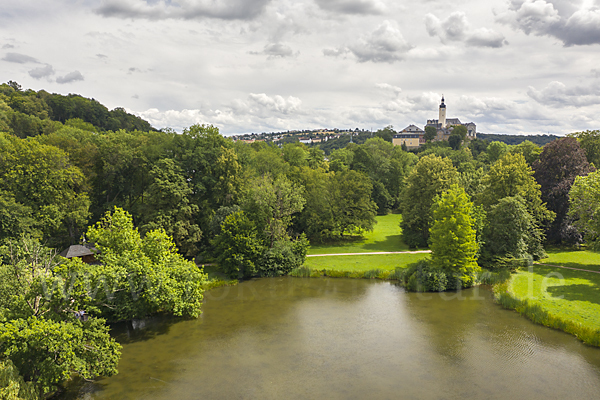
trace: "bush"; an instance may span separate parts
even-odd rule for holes
[[[309,243],[304,234],[294,241],[286,240],[281,240],[275,243],[273,247],[267,250],[258,264],[258,275],[264,277],[273,277],[287,275],[293,270],[301,267],[304,262]]]
[[[402,275],[402,280],[408,290],[416,292],[439,292],[447,290],[448,286],[448,277],[443,271],[433,268],[430,260],[421,260],[416,263],[409,265]]]

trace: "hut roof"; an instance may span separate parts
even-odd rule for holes
[[[67,258],[80,257],[97,254],[96,248],[91,244],[86,244],[84,245],[72,245],[59,254],[61,256]]]

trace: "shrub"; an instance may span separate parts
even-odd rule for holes
[[[258,264],[258,274],[263,277],[270,277],[286,275],[295,269],[301,267],[304,262],[307,249],[309,245],[305,235],[301,235],[297,240],[292,241],[284,239],[276,242],[273,247],[267,250]]]
[[[416,263],[409,265],[402,275],[402,280],[408,290],[416,292],[438,292],[445,291],[448,287],[448,277],[443,271],[433,268],[430,260],[421,260]]]

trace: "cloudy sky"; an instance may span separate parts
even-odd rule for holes
[[[0,81],[15,80],[25,88],[65,94],[75,93],[94,98],[110,108],[122,107],[150,121],[157,128],[169,127],[180,130],[195,123],[215,124],[225,134],[320,128],[352,128],[377,129],[391,124],[398,130],[412,123],[423,126],[427,118],[436,118],[439,99],[444,93],[449,116],[476,123],[479,133],[561,134],[600,127],[600,0],[221,0],[3,0],[0,9]]]

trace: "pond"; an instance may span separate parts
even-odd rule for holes
[[[533,324],[513,311],[505,310],[492,302],[490,291],[482,287],[456,293],[428,294],[406,293],[403,288],[389,282],[349,279],[308,279],[286,277],[247,281],[236,286],[216,289],[206,293],[202,317],[193,321],[152,320],[119,326],[115,333],[124,347],[118,375],[92,383],[78,384],[63,398],[98,399],[326,399],[453,399],[474,398],[497,399],[541,399],[596,398],[600,392],[600,350],[582,344],[570,335]]]

